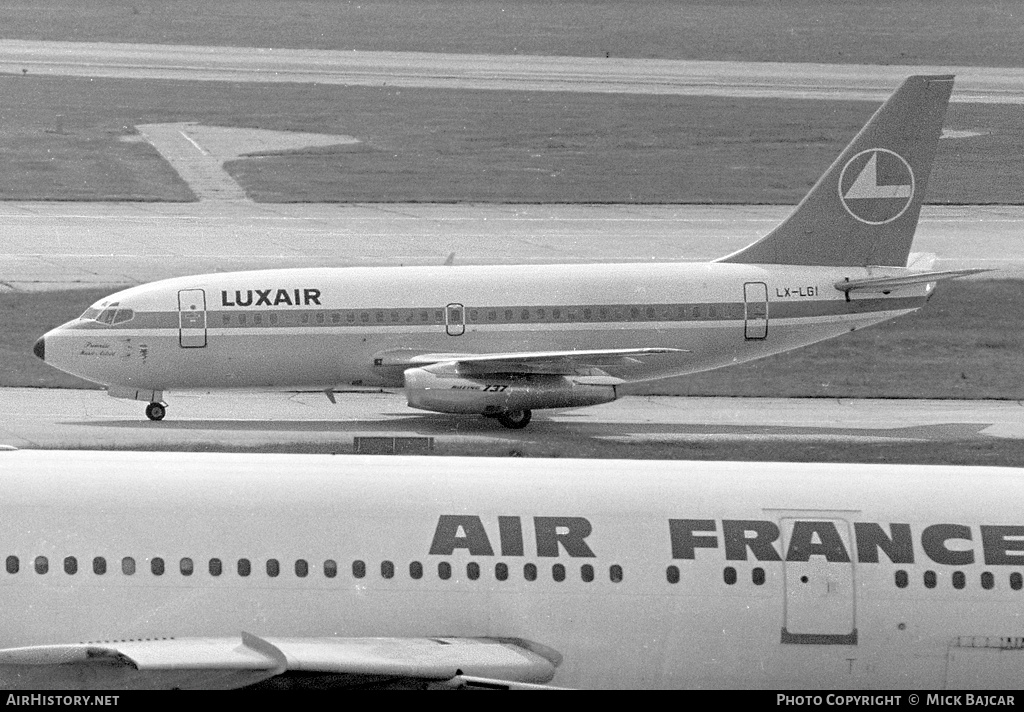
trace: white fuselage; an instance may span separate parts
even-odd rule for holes
[[[604,370],[612,377],[632,381],[692,373],[758,358],[825,339],[911,311],[923,305],[932,285],[900,289],[898,293],[848,296],[835,288],[835,282],[906,270],[887,269],[765,266],[715,263],[483,267],[292,269],[203,275],[166,280],[124,290],[98,303],[93,317],[108,309],[132,309],[130,320],[78,319],[46,334],[46,361],[68,372],[113,387],[157,391],[194,388],[326,388],[346,384],[402,386],[401,373],[373,365],[380,356],[403,352],[468,354],[662,347],[686,351],[628,358]]]
[[[0,603],[4,611],[0,647],[188,636],[432,636],[522,638],[554,649],[564,657],[553,684],[588,687],[977,688],[1020,685],[1021,664],[1024,471],[1014,469],[761,463],[714,463],[89,452],[1,452]]]

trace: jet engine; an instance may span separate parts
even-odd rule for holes
[[[467,375],[454,372],[437,372],[424,368],[410,368],[403,373],[409,407],[444,413],[475,414],[497,417],[507,427],[523,427],[529,421],[531,409],[578,407],[607,403],[616,399],[615,385],[589,382],[593,378],[550,374],[493,374]]]

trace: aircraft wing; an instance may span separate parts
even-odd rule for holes
[[[637,348],[501,353],[477,354],[455,353],[430,353],[409,355],[404,362],[410,367],[419,366],[454,365],[463,373],[495,373],[502,372],[515,373],[578,374],[589,368],[600,368],[624,363],[636,357],[658,354],[677,353],[687,353],[685,349],[653,348]]]
[[[475,638],[261,638],[244,632],[237,638],[162,638],[0,649],[0,665],[8,682],[25,689],[230,689],[253,685],[290,672],[316,677],[319,686],[358,687],[407,687],[412,686],[477,687],[489,689],[530,688],[551,680],[562,657],[552,649],[519,639]]]
[[[991,269],[981,268],[968,269],[909,273],[902,274],[902,275],[841,281],[834,284],[835,288],[848,293],[856,291],[873,292],[888,292],[903,287],[961,277],[991,271]]]

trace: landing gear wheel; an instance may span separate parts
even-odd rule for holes
[[[165,417],[166,411],[166,404],[153,402],[148,404],[145,411],[148,418],[153,421],[160,421]]]
[[[529,409],[518,411],[510,411],[497,416],[498,421],[505,427],[511,429],[520,429],[525,428],[530,422],[532,417],[532,413]]]

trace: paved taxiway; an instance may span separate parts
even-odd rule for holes
[[[308,50],[168,45],[0,40],[0,73],[207,81],[319,83],[345,85],[505,90],[556,91],[829,99],[883,100],[909,74],[955,73],[958,79],[952,101],[1024,104],[1024,69],[975,67],[893,66],[793,63],[704,61],[538,56]]]
[[[458,264],[500,264],[710,260],[741,248],[766,233],[793,209],[789,206],[648,206],[616,205],[253,204],[210,201],[203,203],[52,203],[0,202],[0,222],[6,227],[0,241],[0,289],[29,290],[133,284],[184,274],[275,267],[441,264],[452,251]],[[940,255],[935,268],[984,267],[998,269],[987,277],[1024,278],[1024,254],[1020,249],[1024,207],[979,206],[925,207],[913,249]]]
[[[565,437],[636,442],[683,442],[776,441],[925,442],[993,438],[1024,439],[1024,404],[1013,401],[981,401],[626,397],[609,404],[587,408],[536,413],[533,423],[524,431],[510,431],[484,418],[448,416],[409,409],[401,393],[339,393],[333,406],[322,393],[170,393],[167,419],[156,424],[145,419],[142,403],[113,399],[101,391],[0,388],[0,445],[37,448],[194,448],[243,447],[270,448],[283,445],[315,444],[322,448],[350,452],[354,436],[424,436],[470,444],[517,443]]]

